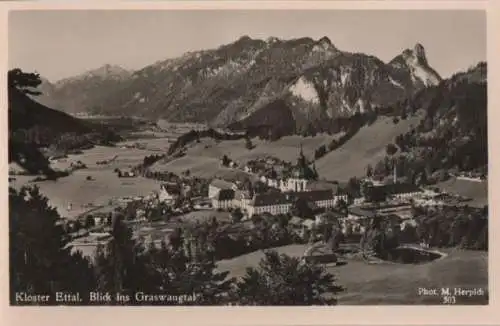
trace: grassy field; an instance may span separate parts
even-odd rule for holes
[[[71,162],[82,161],[89,168],[75,171],[69,176],[61,178],[56,181],[43,181],[29,184],[36,184],[44,195],[49,198],[50,204],[56,208],[63,217],[73,218],[91,208],[90,203],[95,206],[106,205],[112,200],[122,197],[130,196],[131,197],[148,194],[159,189],[159,181],[139,177],[133,178],[120,178],[112,171],[116,168],[126,168],[142,162],[144,156],[155,152],[145,150],[133,149],[123,149],[119,147],[106,147],[98,146],[77,155],[70,155],[66,161],[52,163],[54,168],[63,169],[68,167]],[[11,185],[17,188],[27,183],[34,177],[23,177],[17,176],[15,181]],[[115,156],[116,154],[118,159],[107,165],[97,165],[96,161],[108,160]],[[68,205],[72,203],[72,209],[68,211]],[[91,176],[93,180],[86,180],[87,176]]]
[[[436,184],[437,187],[443,191],[460,195],[466,197],[472,198],[472,201],[466,203],[470,206],[481,207],[488,204],[488,182],[477,182],[452,178],[452,179]]]
[[[327,268],[329,272],[335,275],[338,284],[344,287],[345,291],[339,295],[339,305],[410,304],[441,304],[441,297],[419,296],[418,288],[444,288],[449,287],[452,293],[454,288],[481,288],[486,291],[488,287],[488,256],[486,252],[463,251],[449,249],[444,251],[448,256],[429,263],[417,265],[403,264],[370,264],[360,261],[349,261],[345,266],[331,267]],[[233,259],[220,261],[218,265],[219,270],[230,271],[231,276],[240,277],[245,274],[246,267],[256,267],[263,256],[263,251],[259,251],[240,256]],[[297,257],[301,257],[307,247],[304,245],[292,245],[276,248],[278,252]],[[457,304],[486,304],[488,300],[484,297],[457,297]]]
[[[175,137],[171,136],[166,136],[162,137],[152,138],[147,138],[134,140],[130,140],[118,143],[117,147],[134,145],[138,144],[144,146],[145,150],[157,152],[161,152],[160,154],[167,152],[170,145],[174,140],[175,142]]]
[[[142,162],[144,157],[151,154],[158,154],[157,152],[149,150],[145,150],[132,148],[132,149],[127,148],[115,147],[95,146],[95,147],[85,151],[81,154],[73,155],[68,155],[68,159],[52,163],[52,167],[58,169],[64,169],[68,167],[71,162],[75,162],[79,160],[85,164],[90,170],[96,169],[101,171],[104,170],[108,170],[112,171],[116,168],[125,168],[134,166]],[[97,165],[96,161],[110,160],[116,156],[116,158],[113,162],[107,165]]]
[[[398,124],[394,124],[391,118],[385,117],[379,117],[375,123],[370,126],[365,126],[345,144],[336,150],[327,154],[316,162],[316,167],[320,177],[331,181],[335,180],[343,182],[347,181],[351,177],[357,176],[359,177],[364,176],[366,172],[366,166],[370,164],[374,165],[386,155],[386,145],[394,141],[395,137],[410,130],[411,126],[417,126],[420,117],[410,117],[406,120],[402,120]]]
[[[147,195],[153,191],[159,191],[159,182],[153,180],[140,177],[134,178],[118,178],[112,171],[106,170],[101,171],[97,170],[90,171],[84,170],[78,170],[69,176],[61,178],[56,181],[45,181],[32,183],[40,188],[41,193],[48,198],[51,206],[55,207],[62,216],[72,218],[92,208],[87,204],[92,204],[96,206],[107,205],[110,201],[121,197]],[[85,180],[88,175],[94,177],[93,181]],[[68,205],[72,203],[72,209],[68,211]]]
[[[256,147],[251,150],[246,149],[244,140],[224,141],[217,143],[212,139],[202,139],[200,143],[193,143],[188,146],[186,156],[166,163],[158,162],[153,168],[154,170],[178,173],[189,169],[193,175],[204,177],[211,177],[219,173],[225,174],[228,170],[220,167],[219,160],[224,154],[239,163],[244,164],[249,160],[269,156],[273,156],[286,161],[296,162],[301,143],[306,157],[313,160],[315,150],[322,145],[328,146],[332,139],[337,139],[342,135],[334,135],[320,134],[314,137],[288,136],[274,142],[263,141],[256,138],[251,140]],[[364,127],[351,139],[341,147],[319,159],[315,164],[321,178],[343,182],[347,181],[350,177],[364,175],[368,164],[374,164],[384,157],[387,144],[393,142],[395,137],[410,130],[411,126],[416,126],[421,117],[411,117],[396,124],[393,123],[392,118],[380,117],[373,125]]]
[[[263,158],[269,156],[273,156],[283,160],[295,163],[297,159],[301,143],[305,155],[312,159],[315,151],[321,145],[328,145],[331,140],[339,137],[335,135],[331,136],[323,134],[312,137],[288,136],[274,142],[268,142],[255,138],[251,141],[256,147],[249,151],[245,146],[245,140],[223,141],[217,144],[213,139],[203,138],[200,143],[192,143],[184,157],[165,163],[159,162],[151,168],[156,171],[168,171],[176,173],[180,173],[188,168],[192,174],[201,177],[212,177],[216,175],[221,175],[234,173],[234,170],[228,169],[220,166],[220,158],[225,155],[239,163],[243,164],[252,159]]]

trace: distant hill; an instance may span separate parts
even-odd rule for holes
[[[286,134],[303,131],[311,124],[323,124],[331,119],[392,105],[424,88],[439,84],[442,78],[427,62],[425,51],[422,45],[416,44],[414,48],[404,50],[388,63],[368,54],[345,52],[337,49],[327,37],[316,40],[309,38],[282,40],[275,38],[260,40],[245,36],[232,43],[213,49],[187,53],[181,57],[158,62],[130,74],[119,70],[109,74],[91,74],[99,77],[76,77],[59,82],[41,99],[42,103],[56,103],[54,107],[63,109],[67,112],[85,111],[113,115],[131,115],[165,119],[180,122],[207,122],[214,126],[253,127],[270,123]],[[283,115],[287,118],[276,125],[276,116]]]
[[[470,171],[478,175],[488,175],[487,99],[487,64],[482,62],[466,71],[460,72],[434,86],[423,89],[398,104],[400,115],[393,118],[394,123],[386,121],[383,128],[378,120],[373,126],[365,126],[344,145],[321,158],[317,164],[318,172],[330,178],[337,178],[366,175],[369,165],[373,168],[374,174],[384,177],[392,176],[396,165],[398,177],[404,177],[413,182],[437,182],[446,180],[448,172]],[[396,147],[396,154],[391,154],[386,150],[389,143]]]
[[[86,113],[92,111],[96,104],[102,103],[109,94],[118,90],[126,79],[130,77],[131,73],[127,70],[118,66],[108,64],[96,69],[88,71],[80,75],[58,81],[53,83],[42,77],[42,83],[39,88],[42,94],[34,99],[40,103],[52,108],[73,114],[78,113]]]
[[[26,95],[16,90],[9,91],[9,131],[14,132],[20,130],[27,130],[38,127],[45,128],[52,131],[56,136],[65,133],[72,132],[81,134],[91,132],[93,126],[83,121],[70,116],[63,112],[49,108],[35,101]]]

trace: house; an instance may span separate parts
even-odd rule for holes
[[[112,239],[112,235],[107,232],[101,233],[89,233],[81,237],[75,239],[67,244],[66,248],[69,248],[72,254],[79,252],[84,257],[88,258],[92,261],[94,261],[97,255],[97,250],[100,246],[103,250],[104,254],[108,254],[108,245]]]
[[[327,208],[334,207],[336,203],[336,197],[333,192],[334,191],[328,190],[316,190],[314,191],[296,192],[292,193],[294,197],[313,203],[320,208]]]
[[[376,215],[374,211],[368,210],[363,209],[359,207],[352,207],[348,209],[348,215],[347,219],[350,220],[355,220],[370,219],[374,217]]]
[[[209,186],[209,190],[208,197],[210,198],[214,198],[220,191],[224,189],[228,189],[237,190],[237,188],[236,184],[220,179],[213,179]]]
[[[181,195],[181,191],[180,186],[176,183],[162,183],[160,187],[160,192],[158,196],[159,201],[165,203],[172,205],[179,197]]]
[[[226,209],[235,207],[235,191],[232,189],[221,189],[212,199],[212,207],[216,209]]]
[[[134,177],[137,175],[132,170],[128,169],[126,170],[118,170],[118,177],[123,178],[127,178]]]
[[[249,202],[247,210],[249,216],[256,214],[269,213],[273,215],[284,214],[288,213],[291,209],[294,203],[298,200],[303,200],[319,208],[330,208],[334,207],[339,199],[335,193],[331,190],[314,190],[316,191],[292,192],[271,192],[254,195],[253,199]]]
[[[275,193],[271,193],[255,194],[253,198],[250,202],[248,206],[247,210],[249,217],[250,217],[256,214],[269,213],[274,215],[281,214],[285,214],[289,212],[292,206],[292,199],[290,195],[282,193],[276,192]]]
[[[423,194],[423,190],[417,186],[409,183],[394,183],[390,184],[386,184],[379,186],[372,185],[368,188],[366,197],[366,201],[384,201],[387,199],[396,199],[403,200],[415,197]]]
[[[421,188],[415,185],[408,183],[393,183],[395,184],[391,184],[385,185],[385,190],[388,196],[393,198],[400,199],[406,199],[414,197],[422,194],[423,192]]]

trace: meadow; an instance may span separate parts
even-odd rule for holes
[[[466,197],[471,198],[471,201],[466,202],[467,205],[477,207],[482,207],[488,204],[488,181],[481,182],[477,182],[465,180],[454,178],[449,179],[449,180],[436,184],[436,187],[443,191],[460,195]]]
[[[453,288],[481,288],[487,291],[488,285],[488,253],[464,250],[445,249],[441,251],[447,255],[442,258],[425,264],[394,264],[390,263],[376,264],[370,264],[357,260],[348,260],[347,265],[326,267],[327,271],[334,275],[338,284],[346,289],[338,296],[340,305],[413,304],[441,304],[442,297],[421,296],[417,293],[419,288],[450,288],[453,293]],[[247,267],[257,267],[259,262],[264,256],[264,251],[261,250],[227,260],[218,261],[218,269],[222,271],[229,271],[232,277],[242,277],[245,273]],[[276,248],[277,252],[296,257],[302,257],[308,245],[290,245]],[[457,297],[457,304],[487,304],[487,297],[473,297],[469,298]]]
[[[11,185],[18,187],[27,184],[37,185],[40,189],[41,193],[48,198],[51,206],[55,207],[63,217],[73,218],[97,206],[106,205],[121,197],[127,197],[144,196],[159,190],[159,181],[141,177],[129,178],[118,178],[114,172],[115,168],[124,169],[142,163],[144,156],[157,152],[137,149],[126,149],[118,147],[108,147],[98,146],[76,155],[68,155],[67,159],[52,163],[52,167],[56,169],[65,169],[73,162],[80,161],[87,165],[87,169],[73,171],[69,176],[60,178],[56,181],[29,182],[33,177],[22,177],[16,176],[16,181]],[[96,165],[97,161],[109,160],[116,156],[116,160],[106,165]],[[88,176],[93,180],[87,180]],[[69,203],[72,207],[69,211]]]
[[[171,161],[167,163],[159,162],[153,166],[153,170],[180,173],[188,169],[194,175],[201,177],[212,177],[217,174],[226,173],[228,169],[221,167],[219,161],[222,156],[226,155],[240,164],[245,164],[248,160],[273,156],[285,161],[296,163],[301,144],[306,157],[310,160],[314,159],[314,152],[322,145],[327,146],[334,139],[339,139],[341,134],[330,135],[326,134],[319,134],[313,137],[287,136],[273,142],[266,141],[255,138],[251,140],[255,147],[250,150],[246,148],[244,140],[236,140],[216,142],[214,139],[202,138],[199,143],[190,143],[185,156]],[[353,176],[359,177],[365,175],[367,165],[376,163],[386,155],[386,145],[394,142],[395,137],[410,130],[412,126],[416,126],[421,118],[417,116],[402,120],[395,125],[390,117],[380,117],[372,125],[362,127],[359,132],[342,146],[320,158],[316,162],[316,167],[321,179],[332,181],[346,182]]]
[[[374,165],[386,156],[386,146],[390,143],[394,143],[395,137],[410,130],[412,126],[416,126],[421,118],[418,116],[414,116],[395,124],[390,117],[379,117],[372,125],[362,127],[352,138],[339,148],[325,155],[316,162],[316,167],[320,177],[330,181],[346,182],[352,177],[361,177],[366,175],[366,168],[368,164]]]
[[[185,156],[166,163],[160,162],[156,163],[151,169],[155,171],[169,171],[175,173],[180,173],[189,168],[191,174],[200,177],[211,177],[218,175],[231,173],[231,169],[220,166],[220,160],[224,154],[239,164],[243,165],[250,160],[272,156],[288,162],[296,163],[301,145],[306,156],[311,159],[314,157],[314,151],[322,145],[328,145],[332,139],[340,137],[335,135],[320,134],[314,137],[288,136],[282,138],[274,142],[265,141],[257,138],[252,139],[254,148],[250,150],[246,148],[244,140],[236,140],[222,141],[218,143],[214,140],[209,138],[202,138],[199,143],[193,143],[189,145]]]

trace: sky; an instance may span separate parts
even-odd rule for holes
[[[375,56],[387,62],[407,48],[412,48],[418,42],[424,46],[429,64],[445,78],[460,70],[465,70],[479,62],[486,60],[486,15],[485,11],[445,10],[420,11],[412,10],[268,10],[264,11],[252,10],[239,11],[231,10],[168,11],[136,10],[132,11],[106,10],[41,10],[35,11],[11,11],[9,15],[9,67],[38,72],[44,77],[54,81],[79,74],[106,64],[114,64],[133,70],[142,68],[157,61],[175,57],[189,51],[213,48],[233,42],[245,34],[253,38],[265,39],[271,36],[286,39],[309,37],[316,39],[327,36],[338,49],[350,52],[361,52]]]

